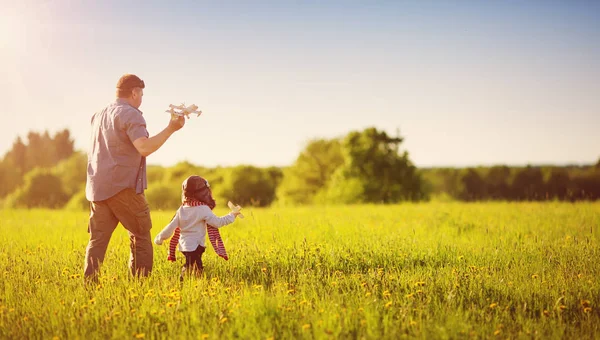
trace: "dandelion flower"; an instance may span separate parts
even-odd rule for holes
[[[392,301],[389,301],[391,302],[388,302],[385,304],[385,308],[390,308],[392,305]]]
[[[497,303],[494,303],[490,304],[489,308],[491,309],[495,309],[493,308],[497,307]]]
[[[145,338],[145,333],[137,333],[139,334],[135,334],[135,338],[140,339]]]
[[[312,326],[309,324],[304,324],[302,327],[303,330],[306,330],[310,328]]]

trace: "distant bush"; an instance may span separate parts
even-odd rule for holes
[[[164,210],[176,210],[181,204],[181,190],[179,186],[175,186],[166,184],[156,184],[146,189],[145,195],[151,209]]]
[[[272,169],[264,169],[252,166],[246,166],[242,165],[229,169],[223,173],[223,182],[214,186],[213,191],[214,197],[224,200],[230,200],[240,205],[267,206],[271,204],[275,198],[275,191],[280,175],[276,174]],[[218,202],[219,205],[225,202]]]
[[[67,210],[74,211],[88,211],[89,209],[89,202],[86,197],[85,191],[80,191],[72,196],[68,202],[65,206],[66,211]]]
[[[24,180],[24,185],[8,196],[5,201],[5,206],[12,208],[34,208],[38,207],[49,208],[62,208],[69,199],[69,197],[64,191],[62,183],[60,178],[52,173],[49,169],[44,169],[36,168],[25,175]]]

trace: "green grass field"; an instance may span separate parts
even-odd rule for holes
[[[20,339],[24,338],[63,339],[86,338],[245,338],[250,339],[327,338],[541,338],[600,338],[600,203],[477,203],[431,203],[388,206],[365,206],[244,209],[246,217],[221,230],[231,260],[223,261],[210,246],[203,256],[206,270],[203,278],[191,278],[180,284],[177,277],[183,260],[179,252],[177,265],[166,261],[167,246],[155,246],[155,266],[150,278],[139,281],[130,279],[127,265],[129,244],[126,232],[120,226],[113,236],[102,271],[101,285],[86,290],[81,276],[87,238],[87,212],[0,210],[0,338]],[[174,212],[153,212],[153,237],[168,222]]]

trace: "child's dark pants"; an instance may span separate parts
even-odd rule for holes
[[[200,245],[198,245],[197,249],[193,251],[187,252],[181,252],[184,254],[186,261],[182,269],[180,279],[183,280],[185,271],[192,273],[196,275],[200,275],[203,269],[202,258],[201,260],[202,255],[205,251],[206,248]]]

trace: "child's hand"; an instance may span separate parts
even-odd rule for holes
[[[239,205],[235,206],[231,201],[228,202],[228,206],[231,210],[231,213],[235,216],[237,217],[239,214],[240,218],[244,218],[244,215],[240,213],[241,208]]]

